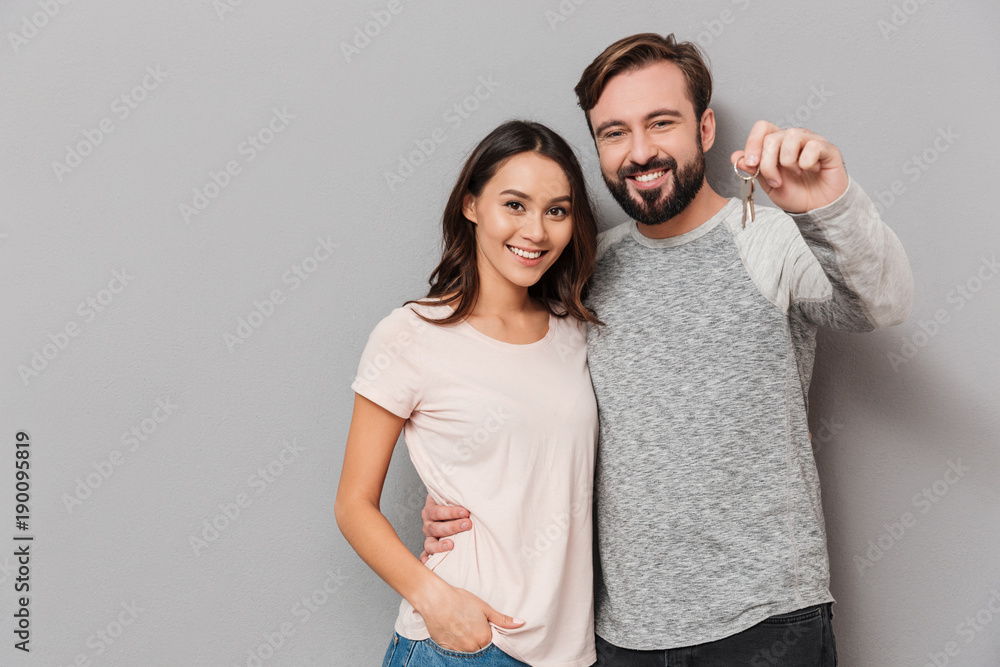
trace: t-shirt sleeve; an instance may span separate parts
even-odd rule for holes
[[[421,376],[420,349],[418,337],[420,320],[413,311],[405,306],[394,310],[377,325],[370,335],[360,361],[356,377],[350,388],[401,418],[408,418],[419,403],[421,395]]]

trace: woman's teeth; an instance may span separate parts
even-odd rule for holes
[[[539,257],[543,254],[543,251],[535,251],[531,252],[523,250],[522,249],[507,245],[506,247],[510,250],[515,254],[526,259],[535,259]]]
[[[634,177],[634,180],[641,182],[649,182],[655,180],[663,175],[667,172],[660,170],[662,171],[658,171]]]

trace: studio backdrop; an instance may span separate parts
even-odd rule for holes
[[[572,90],[584,67],[611,42],[636,32],[670,33],[703,46],[713,67],[718,140],[708,154],[708,180],[726,197],[738,192],[728,161],[758,119],[810,128],[840,147],[851,175],[868,193],[906,248],[916,279],[916,302],[909,322],[870,335],[820,333],[810,411],[828,533],[840,663],[847,667],[1000,665],[999,329],[1000,235],[993,184],[1000,155],[1000,5],[991,1],[895,0],[791,3],[768,0],[629,2],[554,0],[499,2],[375,0],[348,3],[248,0],[94,1],[11,0],[0,5],[0,142],[0,257],[2,312],[0,511],[0,665],[362,666],[379,664],[400,600],[355,554],[334,524],[333,508],[354,396],[350,386],[369,332],[392,309],[423,294],[440,252],[440,215],[467,152],[492,128],[511,117],[542,121],[570,140],[583,165],[604,229],[625,220],[600,179],[596,153]],[[426,493],[399,442],[381,505],[407,546],[421,550],[420,511]]]

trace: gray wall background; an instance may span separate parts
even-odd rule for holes
[[[837,636],[842,666],[1000,664],[1000,517],[998,431],[998,229],[993,182],[1000,153],[996,110],[1000,104],[1000,7],[994,2],[881,1],[795,4],[766,0],[640,3],[573,0],[507,3],[378,1],[347,3],[184,0],[171,3],[16,0],[1,5],[0,75],[2,136],[0,250],[3,284],[2,462],[1,663],[8,665],[372,665],[381,659],[399,600],[358,558],[337,531],[332,511],[353,398],[349,387],[369,331],[392,308],[422,293],[438,256],[439,214],[466,152],[495,125],[513,116],[543,121],[571,140],[585,166],[606,227],[624,219],[600,182],[597,159],[571,90],[584,66],[610,42],[638,31],[672,32],[705,46],[714,67],[719,140],[710,154],[710,178],[725,195],[737,189],[727,161],[757,119],[810,127],[840,146],[852,175],[876,200],[909,251],[918,293],[910,322],[873,335],[821,335],[811,413],[829,532]],[[419,551],[419,511],[424,493],[400,444],[388,477],[383,508],[408,545]],[[14,650],[14,535],[32,534],[31,654]],[[31,436],[31,520],[27,534],[14,528],[14,437],[21,429]]]

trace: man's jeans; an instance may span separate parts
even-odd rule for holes
[[[634,650],[615,647],[597,636],[598,667],[835,667],[837,663],[836,650],[832,626],[832,603],[826,603],[785,614],[773,616],[737,634],[715,641],[688,647],[660,650]]]

